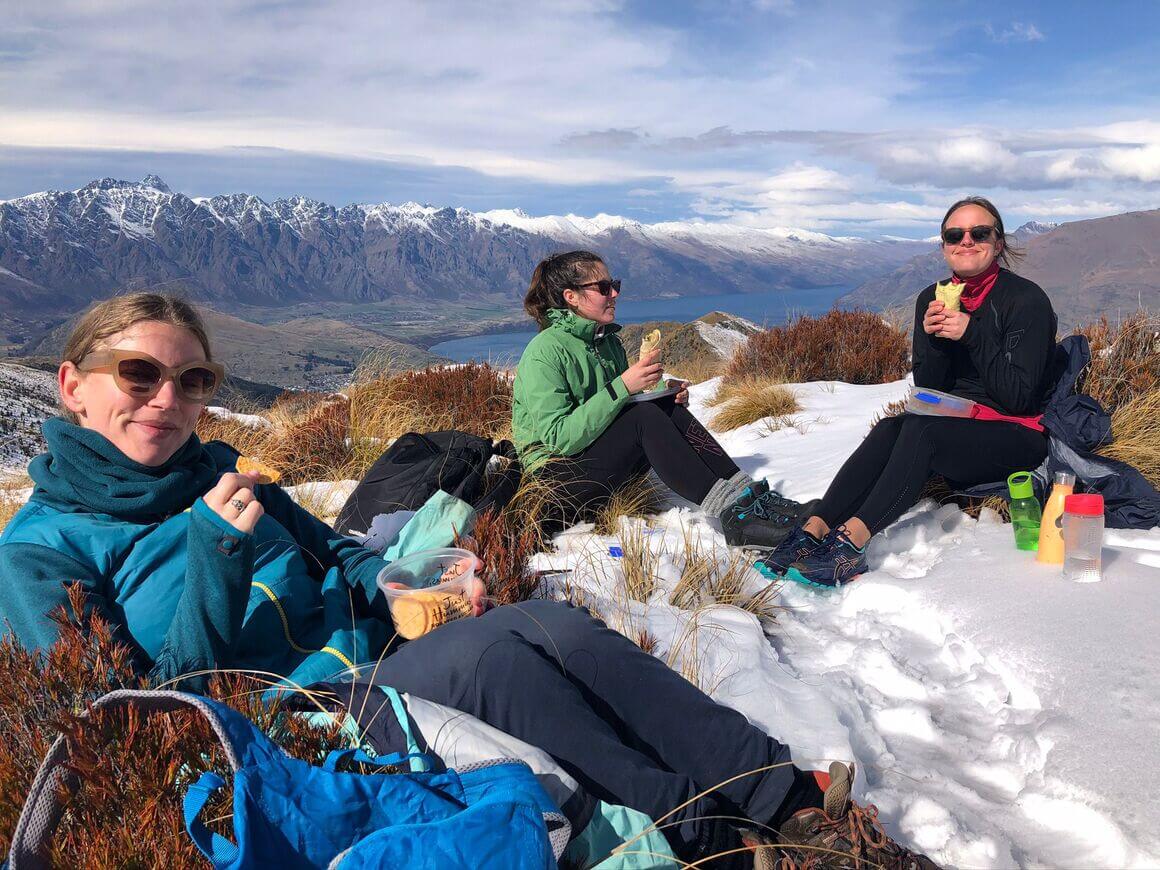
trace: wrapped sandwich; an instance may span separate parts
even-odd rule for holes
[[[937,283],[935,289],[935,299],[944,303],[946,310],[957,311],[961,310],[961,296],[965,288],[965,284],[961,283],[955,283],[952,279],[947,281]]]
[[[649,354],[658,349],[661,341],[661,331],[658,329],[654,329],[643,337],[640,345],[639,358],[643,358],[647,354]]]

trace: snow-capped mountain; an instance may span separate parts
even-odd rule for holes
[[[0,302],[18,309],[69,310],[122,289],[177,285],[222,307],[237,304],[278,306],[303,300],[379,301],[402,295],[449,299],[522,294],[535,263],[550,252],[580,245],[600,252],[634,292],[644,296],[706,294],[857,283],[897,266],[922,248],[918,241],[839,238],[799,230],[746,228],[704,223],[641,223],[619,217],[531,217],[518,211],[473,212],[411,203],[334,206],[300,197],[267,202],[253,195],[233,194],[194,199],[172,190],[154,175],[138,183],[102,178],[72,192],[47,191],[0,203]]]

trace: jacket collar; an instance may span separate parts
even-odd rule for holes
[[[588,319],[577,316],[571,309],[551,309],[546,313],[551,324],[550,328],[558,329],[579,338],[588,343],[592,343],[604,336],[614,334],[620,330],[621,326],[615,323],[605,326]]]

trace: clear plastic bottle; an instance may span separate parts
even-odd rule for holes
[[[1102,496],[1098,494],[1067,495],[1063,517],[1063,527],[1065,546],[1065,556],[1063,568],[1064,577],[1075,582],[1098,582],[1102,579],[1101,568],[1102,543],[1104,528],[1104,505]]]
[[[1040,532],[1041,512],[1039,503],[1034,494],[1034,489],[1031,473],[1023,471],[1014,473],[1007,480],[1010,496],[1010,513],[1017,549],[1034,552],[1038,547]]]
[[[1075,475],[1068,472],[1057,472],[1054,476],[1054,483],[1042,514],[1037,556],[1037,561],[1052,564],[1062,564],[1064,560],[1064,544],[1062,532],[1062,519],[1065,498],[1073,492],[1075,481]]]

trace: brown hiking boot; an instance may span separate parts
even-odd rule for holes
[[[869,870],[874,867],[889,870],[938,870],[937,865],[925,856],[908,850],[891,840],[877,819],[877,808],[873,805],[860,806],[849,799],[854,771],[852,767],[835,761],[830,766],[829,773],[831,781],[824,794],[823,807],[800,810],[782,825],[779,831],[781,846],[776,867],[780,870]]]

